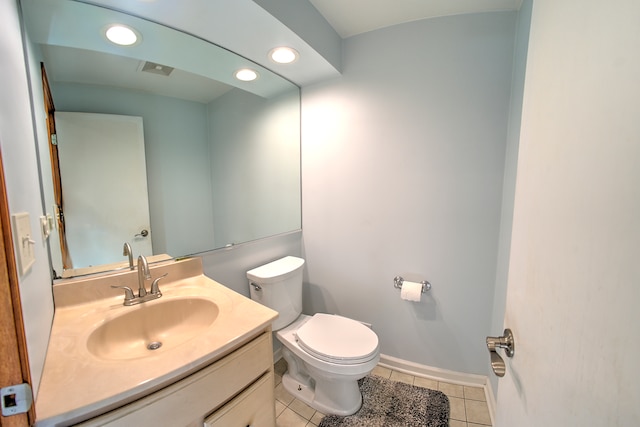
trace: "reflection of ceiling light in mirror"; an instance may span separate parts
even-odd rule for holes
[[[130,46],[136,44],[140,38],[137,32],[133,29],[129,27],[123,25],[117,24],[119,25],[113,25],[108,27],[105,33],[107,39],[113,43],[123,46]]]
[[[245,68],[246,69],[241,69],[236,71],[234,75],[238,80],[245,81],[251,81],[255,80],[259,76],[257,72],[251,69]]]
[[[287,47],[280,47],[270,50],[269,57],[275,62],[283,64],[293,63],[297,60],[299,56],[298,52],[294,49]]]

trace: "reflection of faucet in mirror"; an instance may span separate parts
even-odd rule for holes
[[[124,244],[123,251],[123,256],[128,256],[129,266],[130,270],[134,270],[135,268],[133,262],[133,255],[131,247],[129,243],[125,242]]]

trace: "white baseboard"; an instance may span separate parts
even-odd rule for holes
[[[464,373],[428,366],[381,354],[379,365],[397,371],[417,376],[450,383],[466,386],[479,387],[483,388],[492,424],[495,425],[495,412],[496,404],[490,381],[487,376],[481,375]]]
[[[492,426],[496,425],[495,415],[496,411],[496,405],[495,394],[492,389],[491,383],[488,379],[484,388],[486,400],[491,420]]]
[[[416,376],[450,383],[465,386],[479,387],[483,388],[492,424],[495,425],[495,412],[496,404],[490,381],[487,376],[463,373],[429,366],[416,363],[383,354],[381,354],[379,365],[386,368]],[[278,348],[274,353],[274,363],[282,358],[282,348]]]
[[[416,363],[383,354],[381,354],[379,364],[384,367],[422,377],[451,383],[461,385],[480,387],[484,387],[488,380],[486,376],[480,375],[463,373],[429,366]]]

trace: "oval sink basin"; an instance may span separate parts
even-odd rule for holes
[[[184,343],[198,336],[214,322],[219,312],[218,306],[212,301],[199,298],[188,298],[184,299],[160,300],[129,307],[130,311],[106,321],[90,334],[87,341],[87,347],[90,353],[99,358],[115,360],[135,359],[152,356]]]

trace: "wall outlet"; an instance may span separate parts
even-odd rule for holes
[[[18,261],[18,267],[21,275],[25,275],[30,268],[35,262],[35,242],[32,237],[29,213],[23,211],[23,213],[12,214],[12,221],[14,237],[14,245],[16,246],[16,250]]]

